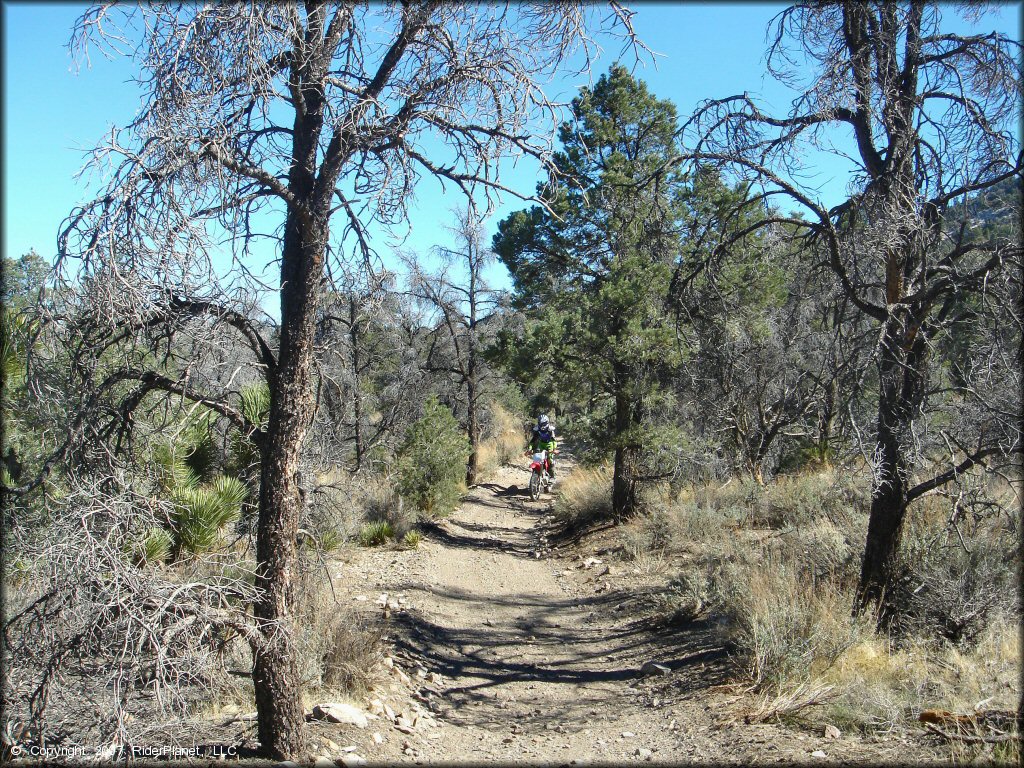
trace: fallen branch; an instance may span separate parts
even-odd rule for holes
[[[936,734],[949,741],[960,741],[971,744],[978,743],[1003,743],[1011,741],[1020,741],[1022,737],[1018,734],[998,734],[987,736],[975,735],[963,733],[951,733],[940,728],[932,723],[925,723],[926,730]]]

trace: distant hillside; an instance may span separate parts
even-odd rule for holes
[[[1024,194],[1024,182],[1019,178],[1010,178],[988,189],[971,196],[964,205],[955,210],[950,218],[955,221],[960,221],[964,217],[959,211],[965,211],[968,222],[973,231],[973,237],[1005,236],[1010,234],[1009,229],[1016,224],[1019,232]]]

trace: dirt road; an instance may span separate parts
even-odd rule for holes
[[[503,468],[492,480],[474,489],[459,511],[427,531],[420,549],[401,552],[366,551],[351,567],[364,585],[363,601],[378,599],[376,590],[403,601],[389,618],[395,663],[409,675],[410,704],[424,715],[411,728],[412,711],[396,726],[384,715],[365,730],[346,733],[360,755],[371,761],[544,763],[701,762],[899,762],[927,760],[929,753],[913,741],[870,739],[855,733],[828,740],[821,732],[767,724],[746,725],[736,714],[739,692],[728,683],[729,664],[710,627],[695,624],[684,631],[658,630],[635,618],[636,588],[623,589],[617,576],[622,564],[605,562],[573,544],[551,547],[550,501],[530,502],[525,490],[528,476],[524,468]],[[650,660],[666,666],[669,674],[641,676],[641,667]],[[381,734],[380,744],[370,740],[371,730]]]

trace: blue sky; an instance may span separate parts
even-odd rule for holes
[[[3,67],[4,131],[3,156],[4,255],[15,257],[33,248],[49,259],[55,254],[57,228],[73,207],[99,190],[99,178],[74,179],[87,158],[86,151],[99,142],[112,126],[130,121],[139,103],[128,60],[108,60],[94,54],[89,66],[76,67],[67,47],[72,25],[84,7],[75,3],[3,3]],[[635,28],[646,44],[663,55],[635,70],[656,96],[673,100],[680,115],[688,115],[701,99],[747,92],[766,101],[777,112],[783,112],[792,94],[766,74],[764,65],[765,33],[769,20],[785,6],[777,4],[634,3]],[[405,247],[421,252],[450,240],[443,226],[452,220],[450,210],[459,201],[456,193],[440,194],[435,185],[421,186],[411,217],[412,230]],[[846,183],[845,170],[836,160],[821,165],[819,179],[823,200],[831,204],[839,200]],[[980,29],[996,28],[1019,38],[1020,6],[1014,3],[983,19]],[[536,163],[521,161],[517,168],[506,168],[505,182],[529,195],[538,178]],[[550,95],[570,97],[577,87],[588,83],[586,76],[575,76],[553,83]],[[620,46],[615,40],[605,40],[606,52],[594,63],[594,79],[618,57]],[[522,202],[509,198],[487,225],[490,234],[502,216],[523,206]],[[492,274],[493,281],[508,285],[500,266]],[[957,18],[955,28],[972,29]],[[952,21],[954,7],[947,7],[945,15]]]

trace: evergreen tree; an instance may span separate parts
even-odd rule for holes
[[[537,191],[546,205],[515,213],[500,223],[493,247],[512,274],[517,303],[536,319],[519,346],[520,359],[551,367],[552,381],[559,389],[577,394],[587,393],[597,412],[595,436],[614,451],[613,510],[618,520],[637,512],[637,483],[642,478],[643,449],[649,445],[647,433],[651,411],[666,404],[661,383],[677,356],[673,328],[666,311],[667,290],[680,249],[678,223],[683,178],[674,170],[663,171],[664,159],[673,153],[677,114],[671,102],[657,99],[622,66],[615,66],[591,89],[585,87],[572,103],[572,119],[561,126],[559,136],[563,150],[556,155],[557,172]]]

